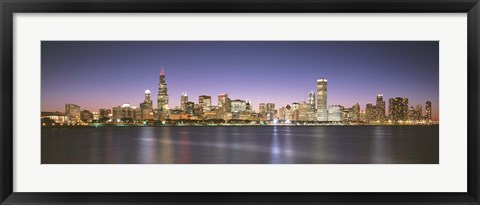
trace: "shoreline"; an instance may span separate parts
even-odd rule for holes
[[[109,127],[210,127],[214,128],[219,127],[355,127],[386,126],[390,126],[394,127],[401,126],[437,126],[440,124],[435,124],[364,124],[352,125],[332,124],[314,125],[310,125],[280,124],[258,125],[251,125],[247,124],[243,125],[239,124],[212,125],[154,125],[132,124],[115,124],[97,125],[93,124],[85,125],[45,125],[40,127],[45,128],[75,128],[81,127],[86,128]]]

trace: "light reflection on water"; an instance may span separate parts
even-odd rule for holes
[[[365,164],[369,163],[382,164],[397,163],[438,164],[438,126],[407,126],[395,127],[389,126],[313,127],[267,126],[265,127],[109,127],[87,128],[42,128],[42,163],[48,164],[53,163],[103,164],[150,164],[154,163],[171,164],[188,164],[192,163],[215,164],[343,164],[358,163]]]

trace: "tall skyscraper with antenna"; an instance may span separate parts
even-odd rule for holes
[[[163,65],[160,72],[160,80],[158,89],[157,102],[157,108],[161,111],[166,111],[169,109],[168,106],[169,99],[167,91],[167,85],[165,81],[165,75]]]

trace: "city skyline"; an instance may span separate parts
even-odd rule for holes
[[[70,103],[80,105],[82,110],[97,111],[101,108],[110,108],[127,103],[137,106],[143,99],[143,90],[156,91],[160,67],[165,66],[166,84],[168,84],[169,106],[173,108],[180,105],[181,94],[186,91],[190,101],[197,103],[200,95],[212,96],[212,105],[216,105],[218,93],[227,93],[231,99],[251,100],[253,109],[258,112],[259,103],[275,103],[277,109],[288,104],[306,101],[310,91],[317,91],[314,82],[322,77],[328,79],[328,94],[327,105],[342,105],[349,108],[358,102],[362,110],[366,109],[366,103],[375,103],[377,94],[382,93],[386,102],[389,98],[408,97],[410,101],[409,106],[425,105],[425,101],[432,101],[432,119],[438,122],[438,42],[289,42],[42,42],[42,111],[63,111],[65,104]],[[130,55],[130,61],[120,58],[122,62],[131,62],[150,57],[134,55],[130,52],[131,48],[150,47],[149,52],[153,44],[160,43],[161,47],[176,53],[176,60],[149,60],[151,64],[137,63],[144,66],[126,75],[126,69],[116,59],[121,56]],[[314,61],[311,52],[324,50],[350,54],[354,53],[364,58],[349,58],[353,68],[346,67],[339,54],[333,63],[330,59],[318,67],[332,67],[332,69],[314,69],[305,65],[297,65],[303,69],[285,69],[293,65],[276,63],[274,59],[284,62],[279,56],[292,56],[291,61],[309,60],[310,64]],[[203,69],[179,69],[174,66],[186,67],[178,56],[185,56],[183,61],[198,61],[199,55],[210,60],[214,58],[208,56],[217,54],[223,57],[219,51],[226,51],[226,47],[236,52],[225,55],[238,60],[228,59],[214,61]],[[77,67],[75,63],[95,67],[86,69],[87,73],[96,67],[98,75],[87,75],[83,72],[74,69],[70,75],[57,76],[70,70],[64,67],[70,65]],[[393,67],[408,67],[408,69],[380,69],[378,64],[401,64]],[[225,67],[237,67],[236,63],[249,65],[257,69],[246,67],[239,69],[225,69]],[[266,56],[258,58],[256,49],[263,50]],[[295,54],[284,50],[295,49],[301,54]],[[61,84],[63,78],[71,79],[70,83]],[[265,52],[270,51],[279,50],[283,55]],[[146,74],[156,68],[158,75]],[[87,48],[93,49],[87,53],[79,51]],[[79,77],[86,82],[75,84]],[[108,65],[105,71],[97,66]],[[125,77],[116,85],[118,77]],[[268,71],[259,70],[259,64]],[[378,69],[361,69],[372,66]],[[373,87],[378,87],[373,90],[363,90]],[[366,56],[378,54],[376,58]],[[140,85],[146,86],[142,89],[137,90]],[[217,86],[212,86],[220,82],[225,82]],[[152,92],[152,96],[157,96],[157,92]],[[392,57],[392,53],[396,53],[397,57]],[[123,69],[114,69],[115,65]],[[121,52],[114,52],[113,47]],[[52,81],[53,76],[58,80]],[[217,92],[223,88],[224,92]],[[150,81],[152,77],[157,80]],[[310,89],[299,90],[306,87]],[[331,64],[338,62],[336,66]],[[54,84],[63,85],[59,87]]]

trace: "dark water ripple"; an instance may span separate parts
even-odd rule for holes
[[[439,130],[436,126],[354,126],[304,127],[282,126],[254,127],[112,127],[42,128],[41,155],[42,164],[439,164]]]

